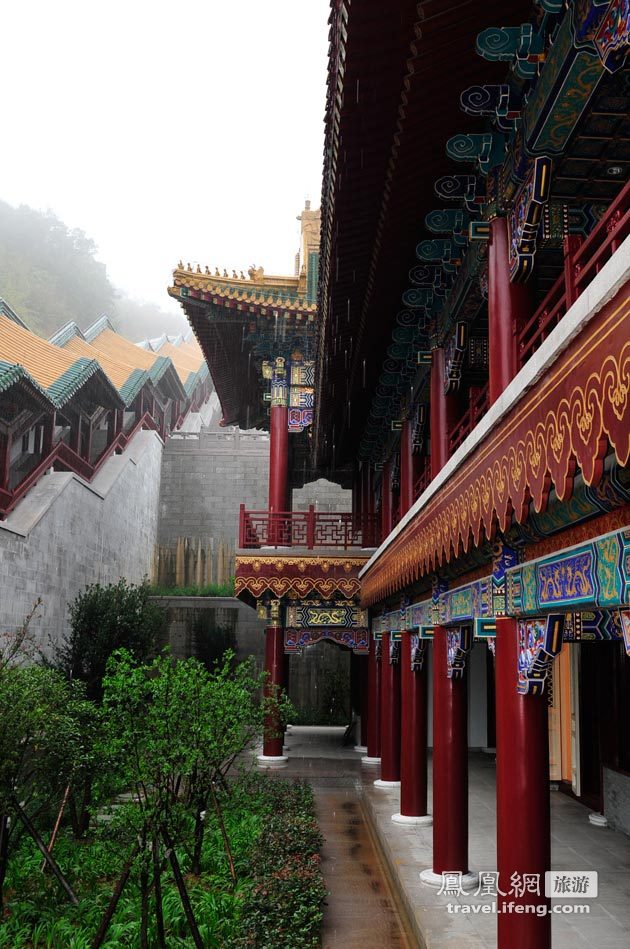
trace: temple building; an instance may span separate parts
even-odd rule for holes
[[[264,512],[241,509],[236,591],[266,619],[266,666],[272,687],[286,684],[286,656],[324,638],[353,651],[353,692],[367,767],[380,767],[377,786],[400,789],[399,823],[433,823],[433,865],[422,875],[426,885],[439,885],[447,872],[469,886],[477,880],[468,855],[468,734],[482,720],[486,745],[496,750],[497,880],[506,892],[514,874],[543,875],[550,867],[550,781],[587,806],[593,823],[609,822],[629,834],[630,738],[630,398],[630,15],[627,0],[399,1],[394,5],[367,0],[331,0],[321,220],[307,205],[301,216],[302,244],[294,277],[267,276],[261,266],[241,274],[179,264],[168,293],[181,302],[208,363],[226,423],[270,430],[269,504]],[[514,897],[524,912],[498,915],[499,949],[542,949],[551,945],[551,916],[529,911],[548,897],[526,890]],[[291,512],[289,490],[320,476],[353,489],[352,513]],[[427,814],[428,700],[432,702],[433,814]],[[267,739],[262,763],[283,763],[282,739]]]
[[[75,323],[68,323],[47,341],[31,331],[5,300],[0,300],[0,518],[5,518],[48,471],[71,471],[90,483],[110,457],[123,451],[140,429],[152,429],[164,440],[183,423],[189,412],[197,410],[209,397],[211,384],[206,363],[197,345],[181,337],[160,352],[133,344],[116,332],[105,316],[83,333]]]

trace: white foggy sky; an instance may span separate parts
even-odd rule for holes
[[[111,281],[131,295],[179,310],[164,292],[178,258],[239,270],[254,263],[269,272],[291,273],[299,239],[298,215],[307,196],[316,208],[320,203],[329,0],[110,0],[106,3],[82,0],[5,0],[0,9],[2,44],[2,148],[0,154],[0,200],[54,211],[69,227],[80,227],[96,242]]]

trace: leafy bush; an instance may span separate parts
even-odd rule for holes
[[[220,791],[221,804],[238,874],[238,885],[233,887],[218,822],[210,814],[203,844],[202,874],[197,881],[188,876],[191,860],[186,839],[177,849],[203,945],[209,949],[294,949],[317,946],[324,890],[318,856],[322,840],[314,820],[311,788],[302,782],[293,784],[255,773],[239,775]],[[54,850],[58,860],[67,872],[80,900],[76,908],[59,899],[59,892],[49,874],[39,873],[41,858],[31,839],[23,839],[10,868],[8,882],[9,901],[7,918],[0,925],[0,949],[27,949],[38,947],[86,949],[91,946],[114,882],[128,853],[130,827],[137,825],[137,806],[131,802],[112,809],[111,821],[97,823],[93,836],[78,844],[64,828]],[[124,891],[102,946],[109,948],[139,944],[141,885],[139,866]],[[166,944],[170,947],[190,947],[192,943],[180,897],[174,882],[164,874],[162,897]],[[158,946],[155,919],[150,915],[147,935],[149,946]],[[188,834],[192,838],[193,820],[188,819]]]
[[[297,782],[292,786],[285,782],[275,781],[274,809],[266,821],[256,843],[252,859],[253,885],[246,895],[243,908],[244,932],[242,945],[262,949],[310,949],[319,945],[319,935],[323,914],[322,907],[326,894],[321,868],[320,852],[323,840],[314,815],[314,807],[311,787],[304,782]]]
[[[88,751],[84,726],[93,714],[91,703],[85,701],[81,683],[68,683],[52,669],[35,666],[0,666],[0,915],[3,907],[3,890],[10,859],[24,832],[36,833],[35,824],[49,817],[51,808],[57,803],[82,766]]]
[[[70,631],[61,643],[53,646],[53,664],[69,678],[84,681],[89,699],[100,701],[102,694],[102,683],[109,657],[117,649],[126,648],[138,661],[154,655],[157,640],[165,622],[164,613],[150,599],[149,584],[134,585],[121,578],[117,583],[104,586],[93,584],[86,587],[69,606]]]

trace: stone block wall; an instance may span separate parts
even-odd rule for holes
[[[153,599],[166,613],[167,620],[163,643],[169,645],[175,658],[196,658],[211,665],[220,657],[227,648],[233,649],[239,662],[252,655],[259,671],[264,668],[265,623],[257,618],[256,611],[235,598],[227,597],[157,597]]]
[[[70,473],[52,472],[44,476],[10,515],[0,523],[0,632],[10,632],[20,627],[38,597],[43,601],[30,627],[39,644],[46,649],[50,640],[57,641],[67,629],[68,604],[87,584],[95,582],[108,583],[124,577],[131,582],[139,582],[151,573],[157,530],[162,443],[156,432],[140,431],[124,453],[109,459],[90,485]]]
[[[179,540],[186,539],[195,547],[200,540],[205,550],[212,550],[216,561],[220,550],[228,550],[232,558],[238,537],[239,507],[242,502],[251,510],[264,510],[268,506],[269,437],[266,432],[208,431],[171,438],[164,451],[159,508],[160,512],[158,539],[160,547],[175,550]],[[219,574],[219,564],[215,562],[211,574],[216,578]]]
[[[306,511],[311,504],[320,512],[352,512],[352,492],[324,479],[305,484],[302,488],[293,490],[293,511]]]

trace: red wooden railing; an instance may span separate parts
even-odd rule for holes
[[[158,430],[158,426],[151,415],[147,412],[126,432],[120,432],[105,449],[92,465],[62,441],[57,442],[52,449],[28,474],[20,483],[10,490],[0,489],[0,518],[5,517],[48,470],[54,468],[73,472],[85,480],[91,481],[109,457],[116,452],[122,452],[140,428]]]
[[[488,408],[489,400],[488,396],[489,390],[488,383],[483,387],[470,387],[469,392],[469,407],[461,418],[454,427],[450,435],[450,450],[452,454],[455,451],[480,420],[486,412]]]
[[[373,547],[378,545],[378,516],[374,514],[362,516],[359,523],[352,513],[317,512],[312,505],[307,512],[246,511],[245,504],[240,504],[239,545],[241,549],[271,547],[331,548]]]
[[[519,333],[519,360],[522,367],[555,327],[578,297],[591,282],[603,266],[612,256],[630,232],[630,182],[628,182],[585,241],[574,235],[564,238],[564,270],[536,311]]]
[[[564,266],[563,271],[531,318],[522,328],[518,338],[520,367],[524,365],[557,325],[577,298],[586,288],[630,233],[630,182],[628,182],[586,240],[572,234],[564,240]],[[465,439],[488,409],[488,385],[481,388],[471,387],[469,407],[450,433],[450,449],[453,453]]]
[[[423,459],[423,466],[417,478],[414,483],[414,499],[419,498],[429,485],[431,478],[430,460],[428,456]]]

